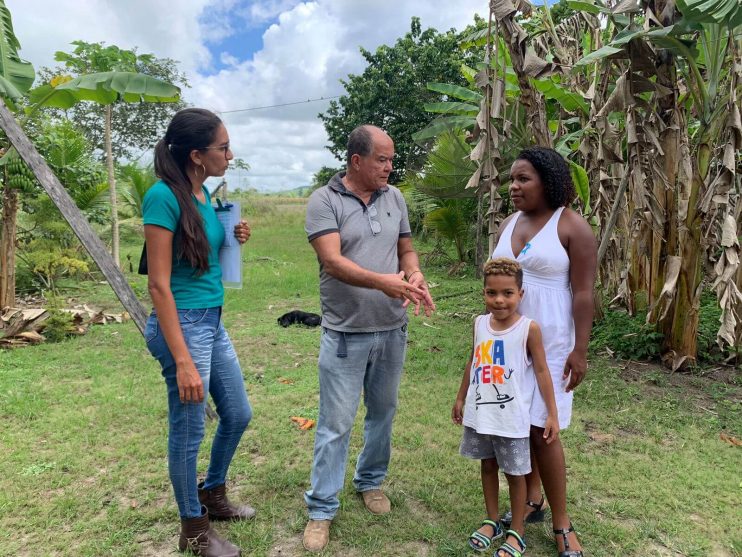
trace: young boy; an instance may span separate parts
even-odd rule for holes
[[[469,546],[476,551],[486,551],[494,540],[504,535],[498,512],[498,469],[502,469],[508,481],[513,520],[505,535],[505,541],[495,553],[496,557],[521,557],[527,547],[523,538],[526,495],[525,475],[531,471],[529,439],[530,429],[530,408],[535,380],[547,406],[548,415],[544,429],[544,437],[549,444],[557,438],[559,429],[552,383],[547,365],[539,326],[531,320],[518,314],[517,309],[523,295],[521,266],[515,261],[507,258],[497,258],[484,265],[484,297],[487,314],[475,318],[471,358],[465,369],[452,411],[453,423],[465,426],[459,453],[466,457],[481,460],[481,476],[486,509],[488,517],[469,539]]]

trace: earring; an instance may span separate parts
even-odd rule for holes
[[[206,175],[206,168],[204,164],[203,163],[199,166],[202,168],[203,172],[202,176],[200,178],[198,175],[198,168],[197,166],[194,172],[195,172],[197,178],[201,180],[205,179]]]

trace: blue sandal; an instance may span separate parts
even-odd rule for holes
[[[500,538],[503,534],[503,530],[499,521],[495,521],[488,519],[482,521],[481,526],[490,526],[493,530],[493,535],[489,537],[478,531],[473,532],[469,538],[468,543],[470,548],[476,551],[482,552],[487,550],[491,545],[493,540]]]
[[[554,535],[561,535],[563,538],[564,547],[564,551],[558,553],[558,557],[583,557],[583,552],[580,550],[570,550],[570,547],[568,539],[568,534],[575,531],[571,523],[570,524],[569,528],[553,529]]]
[[[516,549],[513,545],[507,542],[503,543],[495,552],[495,556],[504,557],[508,556],[511,557],[523,557],[526,548],[526,544],[523,538],[514,530],[508,530],[505,533],[505,538],[513,536],[521,549]],[[499,555],[501,552],[505,552],[506,556]]]

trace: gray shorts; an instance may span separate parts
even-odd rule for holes
[[[510,438],[486,434],[481,434],[472,428],[464,426],[463,436],[460,447],[460,455],[470,458],[481,460],[495,458],[500,469],[505,473],[512,476],[522,476],[531,473],[530,442],[529,438]]]

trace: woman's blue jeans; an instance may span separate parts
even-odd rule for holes
[[[209,466],[203,488],[211,489],[225,483],[227,471],[242,435],[249,423],[252,415],[238,358],[221,320],[221,307],[178,310],[178,316],[184,339],[203,383],[205,393],[209,394],[214,402],[219,421],[212,447]],[[198,451],[204,435],[206,395],[201,403],[181,402],[176,379],[176,365],[162,333],[154,311],[146,322],[145,335],[148,349],[161,365],[167,388],[169,412],[168,460],[170,477],[181,518],[186,519],[202,516],[201,505],[198,498],[197,465]]]

